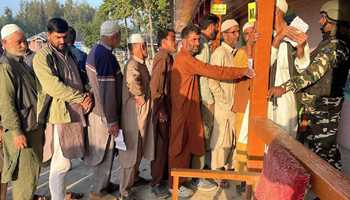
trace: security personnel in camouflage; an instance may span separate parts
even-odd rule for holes
[[[301,100],[309,117],[311,133],[307,138],[308,143],[311,149],[322,158],[338,169],[341,169],[340,160],[340,154],[336,142],[336,136],[338,129],[338,124],[340,117],[340,113],[343,100],[343,91],[350,65],[350,60],[349,56],[350,52],[348,40],[345,29],[349,27],[350,17],[350,6],[349,1],[333,0],[325,3],[321,9],[321,17],[320,22],[323,39],[315,50],[311,53],[311,63],[306,70],[297,76],[291,77],[291,79],[278,87],[271,88],[269,92],[269,96],[281,96],[289,91],[297,92],[301,92]]]

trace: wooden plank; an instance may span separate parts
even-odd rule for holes
[[[181,177],[194,178],[202,178],[215,179],[226,180],[245,181],[247,184],[247,188],[252,190],[247,190],[247,195],[250,196],[258,181],[260,176],[260,173],[245,172],[241,173],[231,171],[209,170],[184,169],[171,169],[171,175],[173,178],[173,187],[172,200],[178,200],[178,191],[177,191],[179,184],[179,178]],[[252,198],[247,198],[250,199]]]
[[[269,76],[270,54],[272,39],[273,17],[275,0],[265,0],[263,1],[257,1],[257,20],[258,18],[257,26],[257,30],[260,35],[260,38],[257,42],[255,46],[254,59],[254,67],[257,75],[252,81],[250,104],[249,134],[248,139],[248,156],[252,158],[253,157],[259,157],[263,156],[264,150],[264,144],[258,135],[260,130],[256,130],[254,126],[252,126],[252,120],[257,117],[267,117],[267,102],[268,82]],[[254,164],[254,160],[248,160],[248,164],[247,162],[248,169],[257,167]]]
[[[311,175],[312,176],[311,180],[312,190],[320,199],[343,200],[350,199],[350,179],[334,168],[310,150],[290,136],[286,131],[281,128],[276,124],[270,120],[265,119],[261,118],[257,118],[252,125],[257,130],[259,130],[259,135],[264,142],[268,144],[275,140],[291,152],[292,155],[301,162]]]
[[[173,186],[172,199],[174,200],[178,200],[178,194],[179,180],[179,176],[173,176]]]
[[[198,178],[212,179],[227,180],[245,181],[249,184],[255,185],[256,184],[259,177],[260,177],[260,173],[250,172],[236,172],[232,171],[212,170],[206,170],[186,169],[172,169],[171,172],[171,176],[177,177]]]

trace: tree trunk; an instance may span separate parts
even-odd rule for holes
[[[150,57],[152,60],[155,54],[154,48],[153,35],[153,23],[152,19],[151,6],[146,3],[148,2],[143,1],[145,8],[146,11],[148,16],[148,27],[149,25],[148,30],[150,39],[151,51],[151,55]]]
[[[126,36],[127,42],[128,43],[129,37],[128,32],[127,19],[128,18],[124,17],[125,29]],[[127,43],[126,46],[126,58],[128,61],[129,57],[128,58],[129,55],[129,50],[128,45]]]
[[[150,38],[151,52],[151,58],[152,60],[155,54],[154,48],[153,35],[153,27],[151,13],[150,11],[148,15],[149,23],[149,34]]]

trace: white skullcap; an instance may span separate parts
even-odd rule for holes
[[[144,39],[141,34],[137,33],[133,34],[129,37],[128,43],[130,44],[139,43],[143,43],[145,42]]]
[[[8,24],[4,26],[3,26],[1,30],[1,39],[3,40],[7,37],[9,36],[15,32],[20,31],[18,32],[23,32],[21,28],[15,24]]]
[[[287,4],[286,0],[276,0],[276,7],[278,7],[282,12],[287,13],[288,8],[288,4]]]
[[[243,27],[242,29],[242,33],[243,32],[248,28],[254,27],[254,22],[246,22]]]
[[[100,31],[100,36],[111,36],[116,33],[120,32],[120,29],[116,21],[112,20],[108,20],[106,21],[101,24]]]
[[[223,22],[221,27],[221,31],[224,32],[233,27],[234,26],[239,26],[238,22],[236,20],[232,19],[227,19],[229,20],[226,20]]]

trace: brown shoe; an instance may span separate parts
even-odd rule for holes
[[[68,192],[66,192],[65,199],[66,200],[75,200],[83,198],[84,194],[82,193]]]
[[[104,194],[92,192],[90,192],[89,197],[90,200],[116,200],[118,199],[114,196],[109,194]]]

